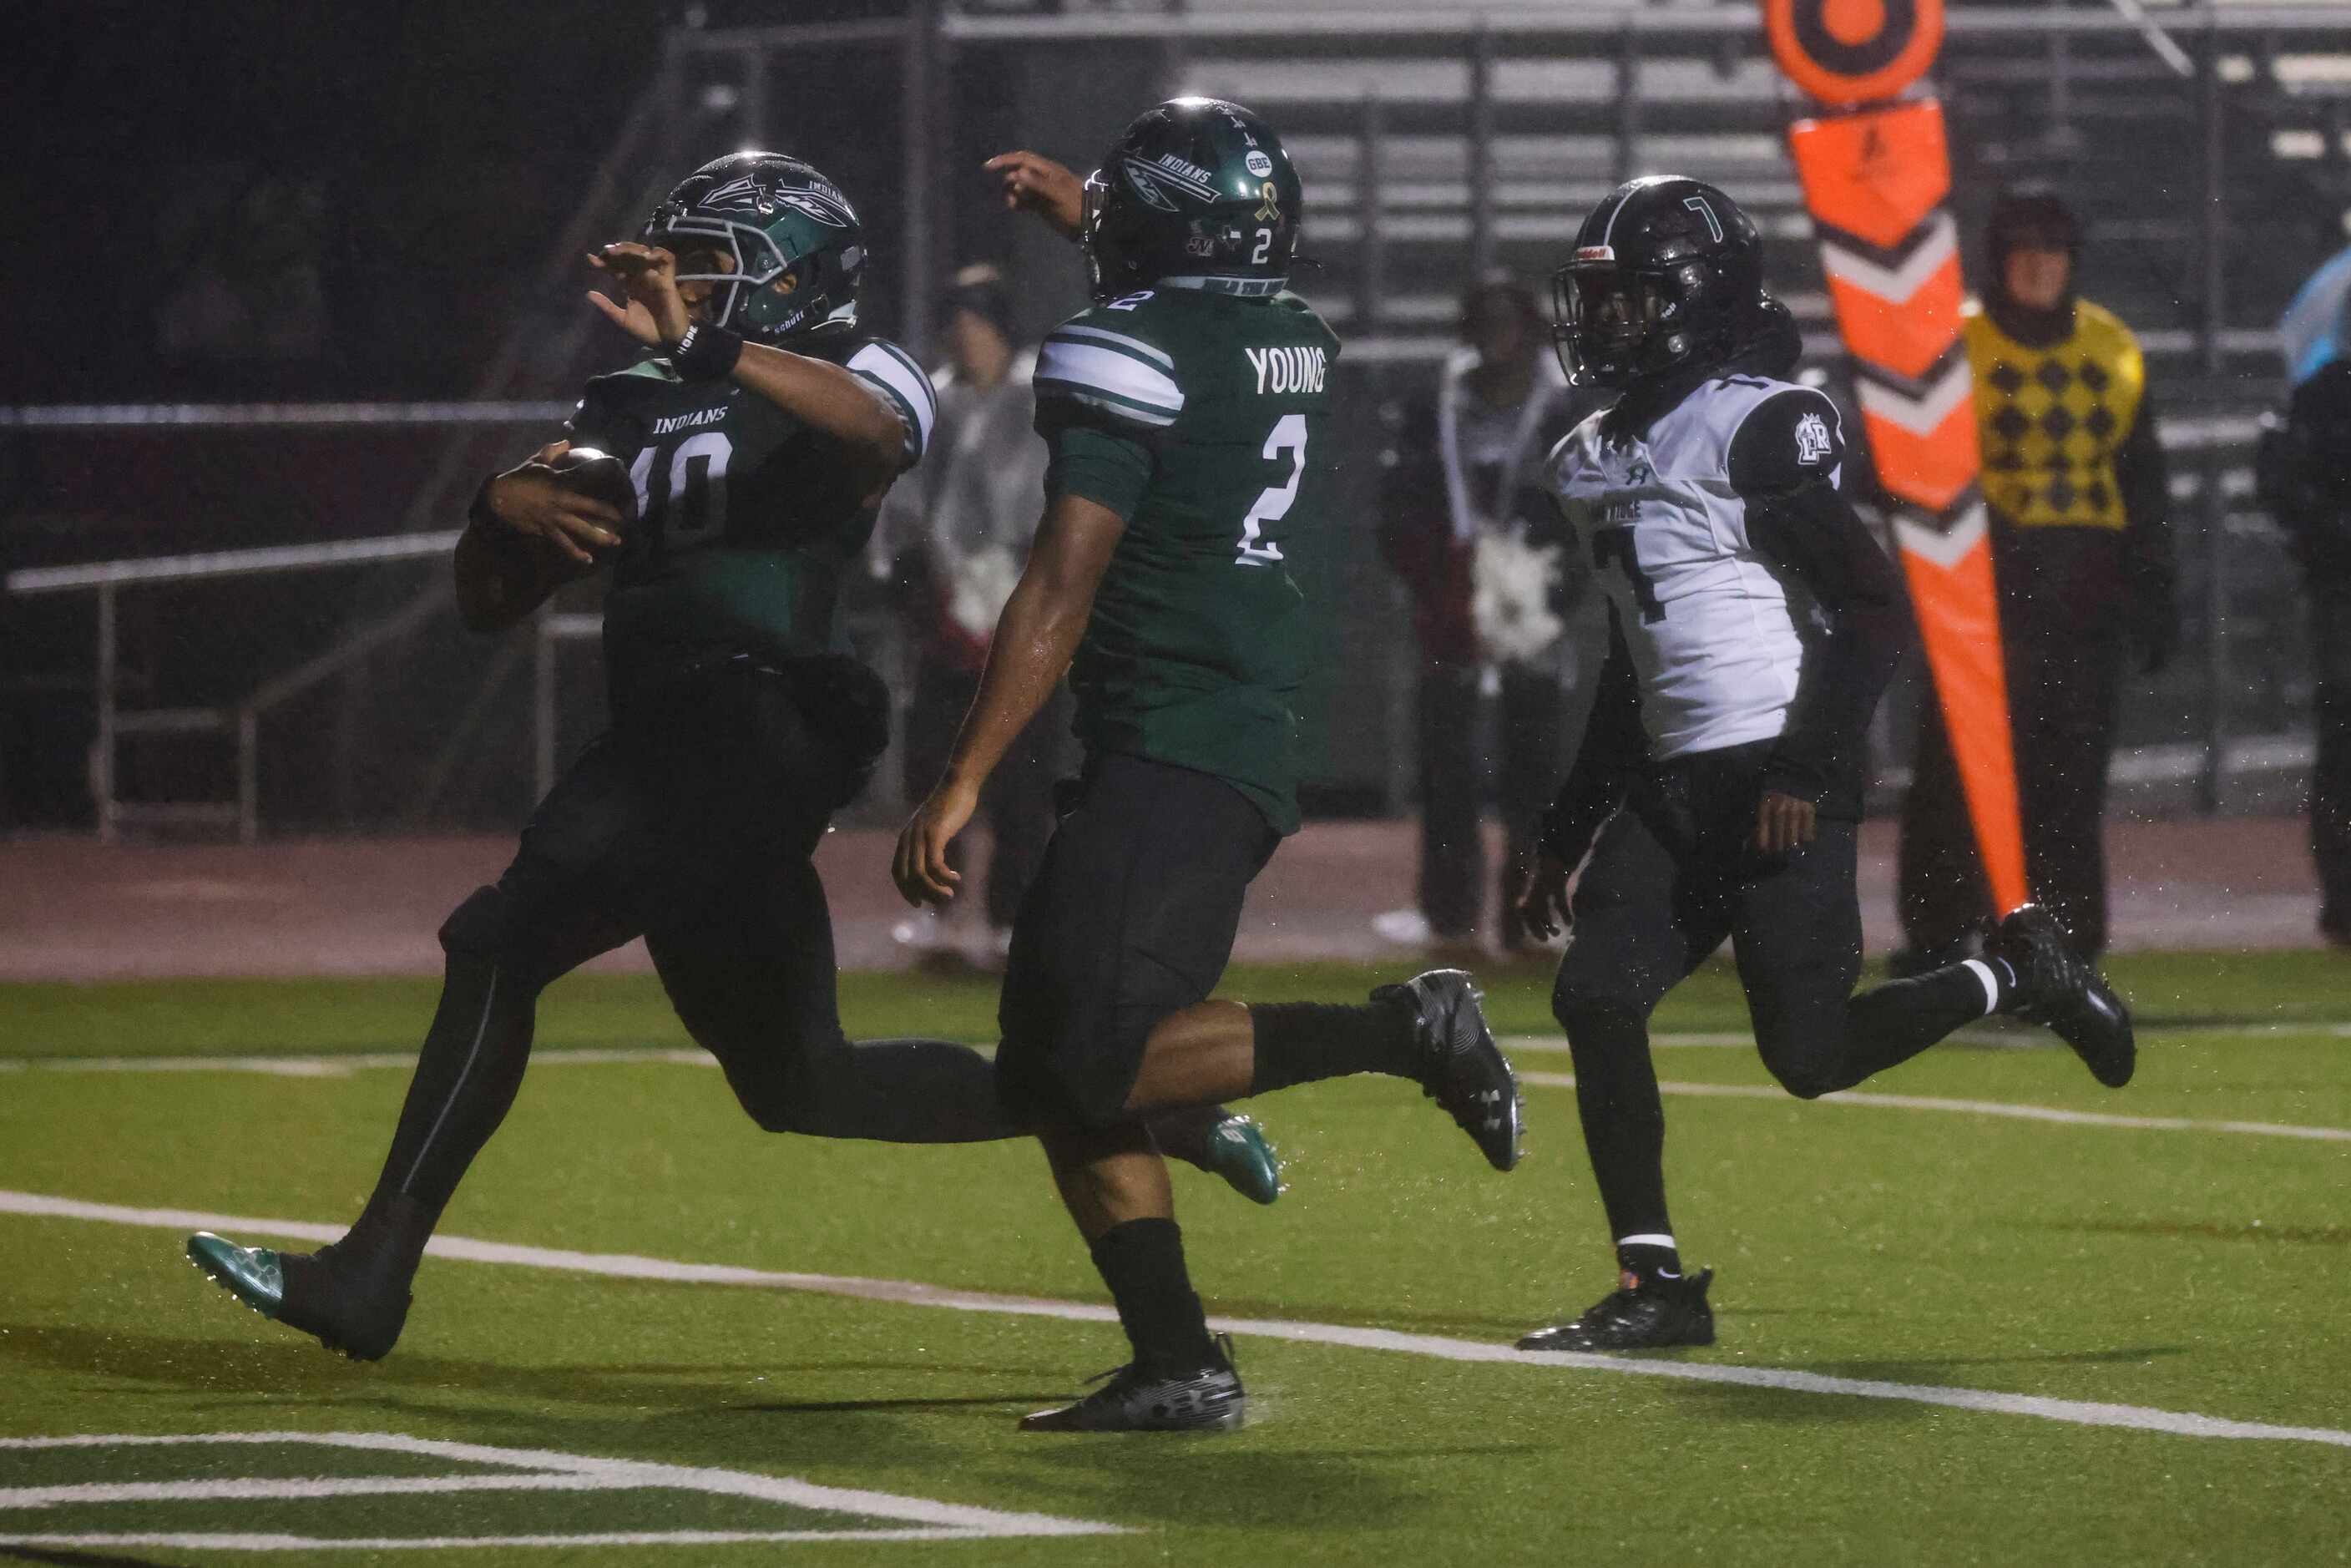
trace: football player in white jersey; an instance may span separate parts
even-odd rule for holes
[[[1863,953],[1855,873],[1865,726],[1904,645],[1906,612],[1894,568],[1838,492],[1844,449],[1835,407],[1819,392],[1785,382],[1800,346],[1791,316],[1764,291],[1756,228],[1727,194],[1692,179],[1656,175],[1618,187],[1584,221],[1573,259],[1556,274],[1561,353],[1576,384],[1618,391],[1614,407],[1583,423],[1552,454],[1549,482],[1610,603],[1611,645],[1581,749],[1544,826],[1542,852],[1517,914],[1532,936],[1571,932],[1553,998],[1573,1053],[1582,1124],[1616,1249],[1620,1287],[1573,1322],[1529,1333],[1520,1349],[1591,1352],[1712,1343],[1708,1272],[1685,1273],[1668,1218],[1662,1169],[1663,1116],[1646,1021],[1663,995],[1730,938],[1763,1061],[1790,1092],[1807,1099],[1851,1087],[1991,1011],[2018,1013],[2052,1027],[2109,1086],[2128,1081],[2136,1055],[2128,1012],[2039,907],[2027,904],[2000,922],[1982,957],[1853,996]],[[1569,901],[1569,877],[1589,849],[1593,856]]]

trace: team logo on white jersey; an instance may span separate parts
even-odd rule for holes
[[[1800,418],[1794,427],[1798,461],[1801,465],[1817,465],[1831,453],[1832,443],[1825,421],[1819,414],[1807,413]]]

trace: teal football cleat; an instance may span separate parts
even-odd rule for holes
[[[286,1254],[266,1249],[244,1247],[208,1231],[190,1236],[185,1250],[192,1262],[216,1283],[262,1316],[315,1336],[329,1349],[360,1361],[376,1361],[389,1353],[398,1340],[411,1300],[404,1280],[377,1281],[373,1290],[345,1279],[332,1245],[315,1254]]]
[[[254,1311],[275,1321],[283,1304],[283,1271],[281,1256],[272,1249],[242,1247],[209,1231],[191,1235],[185,1247],[189,1259],[197,1268]]]
[[[1235,1191],[1257,1204],[1272,1205],[1285,1189],[1280,1155],[1259,1123],[1248,1115],[1234,1113],[1218,1120],[1209,1131],[1206,1147],[1206,1169],[1224,1179]]]

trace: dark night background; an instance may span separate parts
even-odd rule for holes
[[[621,361],[630,350],[601,323],[567,349],[591,273],[553,252],[635,105],[658,81],[667,30],[894,16],[904,0],[715,0],[601,5],[441,0],[371,6],[260,0],[208,4],[40,4],[10,12],[0,63],[0,130],[6,135],[6,351],[0,354],[0,404],[466,399],[511,333],[524,357],[497,395],[566,400],[588,371]],[[0,431],[0,569],[455,527],[464,494],[411,507],[450,446],[446,429]],[[528,738],[500,706],[462,773],[421,783],[415,772],[442,749],[448,692],[498,679],[462,638],[416,637],[274,715],[264,732],[264,811],[275,822],[351,827],[398,802],[443,821],[506,818]],[[1159,60],[1130,46],[1084,63],[968,50],[931,104],[943,164],[932,204],[935,269],[978,256],[1026,265],[1022,301],[1040,329],[1079,302],[1074,256],[997,210],[976,165],[1016,141],[1081,161],[1148,95]],[[123,701],[135,708],[230,702],[415,591],[422,570],[329,573],[125,593],[120,600]],[[781,49],[766,66],[767,141],[825,167],[858,202],[870,240],[866,320],[904,336],[903,69],[887,47]],[[0,825],[86,822],[85,747],[92,727],[90,595],[0,601]],[[732,101],[739,58],[693,59],[652,146],[622,175],[631,193],[746,143]],[[134,746],[123,766],[169,798],[218,794],[216,746]],[[549,434],[508,425],[478,431],[459,464],[470,477],[510,464]],[[610,238],[633,232],[641,210],[616,204]],[[328,799],[297,785],[334,779]]]

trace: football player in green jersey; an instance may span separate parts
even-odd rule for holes
[[[1228,959],[1248,884],[1298,821],[1297,705],[1312,650],[1290,556],[1322,527],[1330,495],[1331,369],[1340,346],[1318,315],[1284,288],[1301,222],[1301,183],[1271,128],[1230,102],[1180,98],[1144,114],[1113,144],[1091,181],[1026,152],[991,160],[1010,205],[1031,210],[1082,246],[1095,303],[1047,338],[1036,370],[1037,423],[1051,451],[1045,510],[1023,577],[1000,617],[979,691],[940,783],[903,831],[893,873],[909,902],[945,903],[956,891],[947,846],[972,816],[983,781],[1067,672],[1087,758],[1016,923],[999,1009],[998,1087],[1008,1106],[1038,1124],[1061,1192],[1114,1298],[1134,1360],[1088,1398],[1023,1423],[1045,1430],[1204,1429],[1238,1424],[1245,1396],[1226,1345],[1212,1338],[1187,1275],[1167,1175],[1144,1116],[1351,1072],[1381,1071],[1420,1082],[1501,1170],[1517,1163],[1520,1111],[1514,1075],[1489,1035],[1467,974],[1440,970],[1377,992],[1367,1006],[1245,1006],[1208,999]]]
[[[837,1017],[831,923],[811,856],[831,815],[860,789],[887,738],[887,691],[844,647],[834,612],[841,578],[863,549],[883,493],[922,454],[933,420],[932,385],[904,350],[859,329],[857,288],[865,250],[854,210],[832,182],[799,159],[745,152],[710,162],[675,187],[635,242],[610,245],[590,260],[619,286],[624,303],[591,293],[593,304],[649,351],[639,364],[591,382],[563,441],[483,485],[455,556],[460,610],[481,631],[521,621],[560,582],[612,563],[604,643],[611,722],[538,807],[504,875],[463,902],[442,928],[445,984],[376,1189],[347,1236],[314,1254],[281,1254],[200,1234],[190,1257],[249,1305],[361,1360],[388,1354],[401,1332],[421,1250],[457,1185],[513,1102],[529,1055],[537,996],[559,975],[642,934],[678,1014],[761,1127],[830,1136],[931,1144],[1026,1135],[994,1096],[992,1064],[969,1048],[937,1040],[849,1041]],[[1210,1109],[1165,1127],[1191,1157],[1270,1202],[1279,1176],[1253,1125]]]

